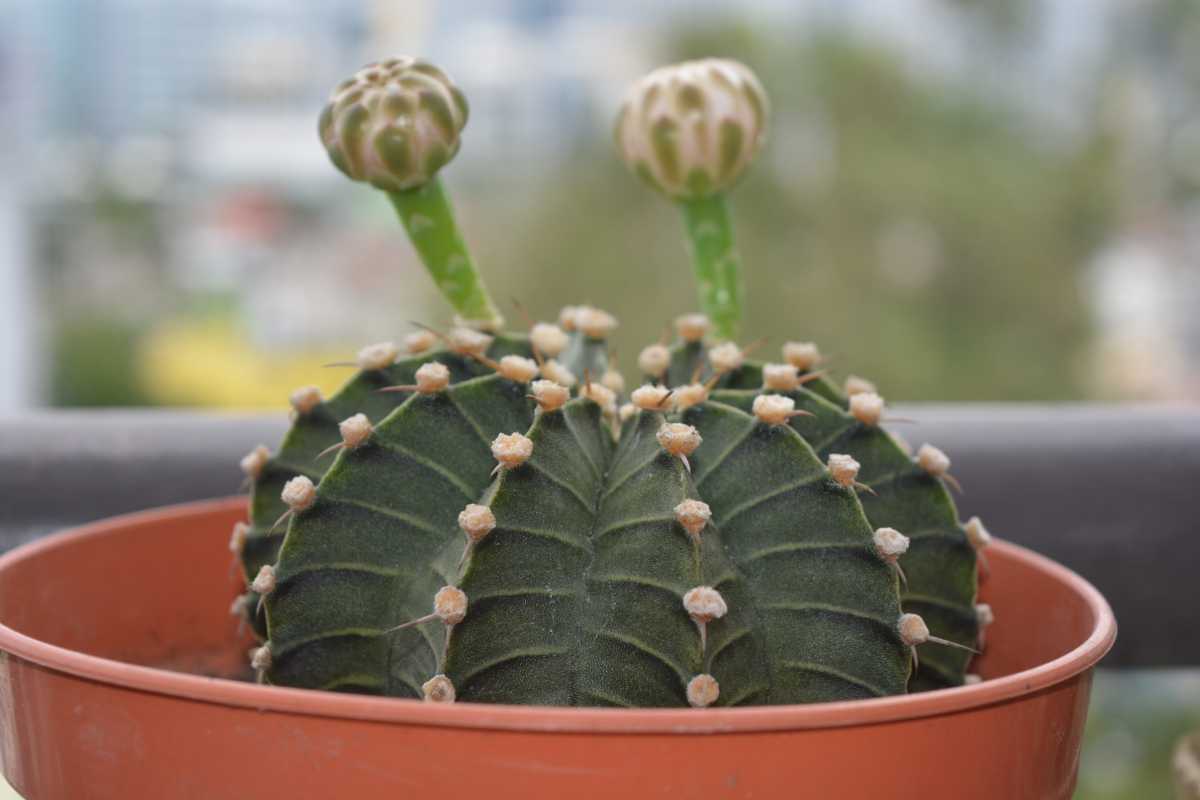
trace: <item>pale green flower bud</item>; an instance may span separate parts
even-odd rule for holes
[[[631,169],[667,195],[677,198],[700,198],[728,189],[737,181],[764,142],[769,110],[766,94],[754,73],[740,62],[722,59],[703,59],[660,68],[643,77],[630,90],[618,114],[615,133],[618,150]]]
[[[320,116],[319,133],[333,163],[349,177],[388,191],[402,191],[417,188],[429,182],[439,170],[454,157],[460,146],[460,134],[467,120],[468,110],[464,96],[439,68],[421,60],[409,57],[394,57],[366,66],[336,87]]]

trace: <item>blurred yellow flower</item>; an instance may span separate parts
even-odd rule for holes
[[[169,323],[160,327],[146,337],[139,357],[138,370],[149,395],[158,403],[203,407],[280,409],[288,407],[288,394],[299,386],[316,384],[327,397],[351,376],[351,369],[322,368],[323,364],[344,360],[354,350],[262,350],[249,343],[233,319],[222,317]]]

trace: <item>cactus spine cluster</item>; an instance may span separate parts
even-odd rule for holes
[[[692,62],[656,71],[633,87],[618,117],[617,144],[632,168],[683,205],[705,311],[677,319],[675,343],[649,345],[637,358],[643,384],[631,392],[609,362],[606,340],[617,319],[598,308],[565,307],[558,320],[504,335],[435,176],[457,150],[467,104],[443,72],[418,60],[399,58],[368,66],[337,88],[320,121],[320,136],[340,170],[387,192],[431,273],[462,321],[448,332],[420,329],[400,346],[384,342],[359,352],[355,377],[328,400],[311,388],[293,393],[293,426],[277,451],[256,447],[241,463],[252,485],[251,522],[237,526],[232,541],[249,589],[234,605],[263,640],[250,659],[260,678],[273,684],[426,699],[570,705],[697,707],[867,698],[962,684],[992,612],[976,601],[978,553],[989,537],[977,518],[961,525],[948,490],[949,458],[928,444],[914,455],[885,429],[887,407],[869,382],[851,377],[843,390],[829,380],[813,343],[787,342],[777,363],[756,363],[733,339],[740,312],[738,265],[722,197],[758,151],[767,123],[766,94],[747,67],[728,61]]]

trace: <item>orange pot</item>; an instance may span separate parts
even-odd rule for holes
[[[978,686],[856,702],[732,709],[609,710],[457,704],[445,705],[269,687],[222,678],[243,673],[248,645],[226,608],[239,590],[224,541],[233,522],[244,514],[244,500],[232,499],[168,508],[100,522],[27,545],[0,558],[0,752],[7,780],[29,798],[399,797],[436,794],[445,798],[620,797],[839,797],[1068,798],[1073,791],[1094,666],[1115,641],[1115,621],[1105,600],[1079,576],[1027,550],[1001,542],[989,551],[991,570],[983,595],[996,611]]]

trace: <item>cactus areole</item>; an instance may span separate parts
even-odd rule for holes
[[[649,345],[637,360],[642,373],[628,385],[611,362],[606,341],[618,317],[590,306],[568,306],[557,318],[508,334],[469,254],[437,174],[456,155],[468,116],[465,98],[443,71],[421,60],[399,57],[369,65],[338,86],[320,117],[320,137],[337,169],[384,192],[456,317],[455,328],[418,330],[400,346],[387,343],[363,349],[344,388],[327,398],[308,388],[292,395],[292,427],[278,448],[255,447],[241,463],[252,489],[250,524],[237,528],[230,545],[246,578],[247,594],[233,605],[262,639],[251,658],[259,680],[276,685],[423,699],[559,705],[712,707],[870,698],[962,684],[990,616],[977,609],[977,567],[988,539],[981,523],[961,524],[947,488],[949,457],[929,444],[914,457],[887,431],[888,410],[874,386],[855,379],[847,393],[825,377],[816,344],[790,341],[764,364],[737,343],[742,277],[724,197],[762,148],[769,119],[767,96],[749,67],[707,59],[658,69],[634,85],[617,115],[616,140],[621,156],[637,174],[682,207],[703,311],[676,320],[677,341]]]

